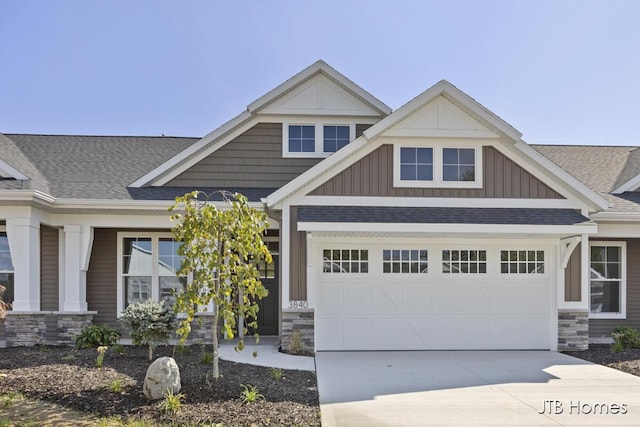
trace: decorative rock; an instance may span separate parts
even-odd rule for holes
[[[179,369],[177,364],[173,358],[169,357],[161,357],[154,361],[149,367],[145,376],[143,392],[148,399],[154,400],[163,398],[169,391],[176,395],[181,389],[181,383]]]

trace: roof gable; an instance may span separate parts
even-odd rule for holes
[[[148,185],[159,186],[163,185],[208,156],[259,122],[261,117],[273,115],[327,115],[384,117],[391,112],[390,108],[324,62],[319,60],[247,106],[245,111],[207,135],[195,144],[129,185],[136,188]]]

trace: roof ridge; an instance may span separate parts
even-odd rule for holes
[[[538,144],[533,143],[531,144],[527,144],[533,147],[583,147],[592,148],[590,147],[597,148],[633,148],[635,149],[640,148],[640,146],[634,145],[615,145],[593,144],[595,145],[589,144],[542,144],[538,143]]]
[[[8,137],[15,136],[24,136],[67,137],[79,137],[102,138],[157,138],[190,139],[194,139],[198,140],[202,137],[194,136],[175,136],[153,135],[100,135],[78,134],[51,134],[29,133],[1,133],[0,131],[0,135],[4,135]]]

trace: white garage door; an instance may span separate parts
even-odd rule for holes
[[[513,241],[502,244],[464,246],[424,244],[339,244],[329,241],[314,243],[314,284],[316,295],[316,350],[392,350],[481,349],[550,349],[552,336],[553,278],[552,247],[533,243],[514,245]]]

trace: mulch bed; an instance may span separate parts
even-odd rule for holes
[[[221,423],[225,426],[320,425],[318,394],[315,374],[311,372],[284,369],[282,379],[276,380],[270,368],[219,360],[222,378],[213,381],[211,364],[201,363],[203,351],[212,351],[210,346],[205,349],[195,346],[186,348],[186,352],[174,354],[174,346],[165,346],[157,348],[154,357],[173,356],[180,369],[182,391],[185,396],[179,414],[169,414],[162,411],[158,401],[147,401],[142,392],[145,374],[150,362],[147,358],[147,348],[129,346],[121,356],[111,350],[107,351],[102,369],[96,367],[97,349],[76,350],[70,347],[41,347],[0,349],[0,393],[19,392],[29,397],[58,403],[64,406],[101,416],[115,416],[125,419],[132,417],[151,423],[168,423],[176,425],[188,425]],[[255,386],[265,399],[251,403],[243,403],[240,397],[243,384]],[[120,380],[123,385],[121,394],[112,392],[107,388],[115,380]]]
[[[569,352],[564,353],[578,358],[609,367],[638,376],[640,376],[640,349],[630,349],[617,353],[612,352],[611,345],[590,345],[589,350],[585,351]]]

